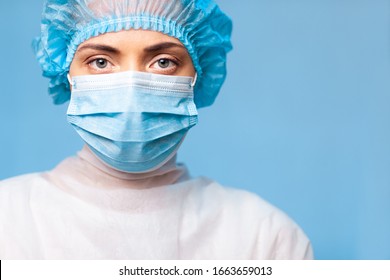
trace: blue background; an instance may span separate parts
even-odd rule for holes
[[[220,5],[234,20],[234,51],[229,55],[228,78],[214,106],[200,111],[200,123],[190,133],[179,154],[179,158],[187,164],[194,175],[207,175],[226,185],[251,190],[285,211],[300,224],[312,241],[317,259],[390,259],[390,29],[390,2],[383,0],[260,0],[231,1],[219,0]],[[65,157],[72,155],[82,147],[82,142],[65,120],[66,105],[53,107],[47,93],[47,80],[41,77],[40,70],[30,48],[31,39],[38,34],[42,1],[12,1],[0,0],[1,65],[0,70],[0,179],[25,173],[51,169]]]

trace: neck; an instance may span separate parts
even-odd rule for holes
[[[164,175],[172,172],[183,171],[182,166],[176,164],[176,154],[162,166],[152,171],[139,173],[130,173],[121,171],[113,168],[108,165],[99,159],[91,150],[86,144],[78,154],[78,156],[85,161],[86,161],[101,171],[113,177],[120,179],[133,181],[142,180]]]
[[[158,169],[149,172],[141,173],[126,173],[112,168],[104,163],[85,145],[82,150],[78,153],[78,157],[68,159],[58,166],[54,171],[63,174],[70,174],[78,178],[78,180],[84,181],[90,185],[99,186],[105,188],[112,186],[118,188],[134,188],[138,189],[147,188],[151,188],[160,186],[169,185],[183,181],[189,178],[187,170],[185,166],[176,163],[176,155]]]
[[[170,186],[188,180],[189,176],[185,166],[176,164],[176,156],[170,160],[164,165],[158,169],[151,172],[136,174],[121,172],[103,164],[86,146],[79,152],[77,157],[72,157],[65,160],[53,170],[44,174],[46,178],[63,191],[77,197],[82,200],[101,206],[108,207],[111,209],[133,209],[142,206],[145,201],[151,204],[163,196],[167,189],[163,186]]]

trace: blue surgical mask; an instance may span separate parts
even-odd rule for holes
[[[71,98],[67,113],[68,120],[94,153],[104,162],[117,170],[134,173],[147,172],[158,168],[168,161],[175,154],[189,129],[198,122],[197,111],[194,101],[192,77],[160,75],[140,72],[119,72],[121,73],[81,76],[76,76],[71,80],[72,88]]]

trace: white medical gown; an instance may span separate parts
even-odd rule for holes
[[[181,165],[176,165],[174,158],[157,171],[140,175],[122,173],[111,169],[100,162],[88,149],[84,148],[76,157],[68,158],[50,172],[26,175],[5,180],[0,182],[0,259],[260,259],[309,259],[313,257],[310,242],[298,226],[282,212],[253,194],[246,191],[223,187],[216,182],[206,178],[189,178],[186,168]]]

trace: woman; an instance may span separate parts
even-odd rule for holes
[[[68,120],[87,145],[77,155],[62,162],[53,171],[11,178],[0,183],[0,224],[0,259],[311,259],[312,255],[310,243],[296,224],[280,211],[253,194],[221,186],[217,182],[204,178],[191,178],[185,166],[176,163],[176,153],[189,129],[197,123],[197,109],[211,105],[217,95],[226,75],[226,54],[230,49],[231,20],[210,0],[47,0],[43,14],[41,35],[33,44],[44,76],[50,78],[49,91],[57,105],[69,101]]]

